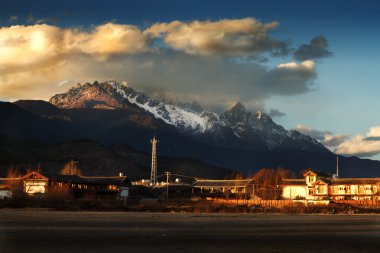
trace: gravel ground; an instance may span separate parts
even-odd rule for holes
[[[368,252],[373,253],[380,252],[380,215],[314,215],[252,214],[202,214],[158,213],[82,212],[64,212],[41,210],[4,210],[0,211],[0,253],[7,253],[20,252],[26,253],[61,252],[176,252],[234,252],[279,252],[283,253],[292,252]]]

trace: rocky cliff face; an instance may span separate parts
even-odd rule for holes
[[[58,94],[52,97],[49,102],[56,106],[60,108],[96,108],[107,109],[124,108],[126,105],[124,100],[116,91],[113,86],[112,86],[106,82],[101,84],[95,81],[94,83],[77,84],[71,88],[68,92],[62,94]]]

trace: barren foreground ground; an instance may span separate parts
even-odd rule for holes
[[[60,212],[40,210],[0,210],[0,253],[7,253],[20,252],[26,253],[61,252],[176,252],[230,252],[234,253],[241,252],[367,252],[375,253],[380,251],[380,215],[269,215],[247,214],[211,214],[133,213],[89,212]]]

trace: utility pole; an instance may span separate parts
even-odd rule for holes
[[[337,154],[336,168],[336,177],[339,178],[339,157]]]
[[[168,200],[169,194],[169,180],[170,172],[165,172],[166,178],[166,197]]]

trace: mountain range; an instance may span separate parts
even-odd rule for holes
[[[137,151],[150,152],[150,139],[155,133],[159,140],[158,152],[160,156],[173,158],[184,157],[192,158],[214,166],[239,170],[249,174],[263,167],[277,168],[282,167],[297,172],[308,168],[328,172],[334,172],[336,164],[336,156],[316,140],[295,130],[287,130],[273,121],[270,116],[261,111],[251,113],[239,102],[221,114],[203,109],[199,103],[169,102],[165,100],[134,89],[125,82],[110,81],[100,83],[96,81],[92,83],[77,84],[64,93],[54,95],[48,102],[42,101],[25,100],[0,104],[0,117],[7,120],[0,127],[0,133],[7,136],[53,144],[72,141],[78,139],[90,139],[108,147],[119,144],[127,144]],[[380,171],[380,162],[352,157],[340,157],[340,174],[347,177],[352,176],[359,177],[378,176]]]

